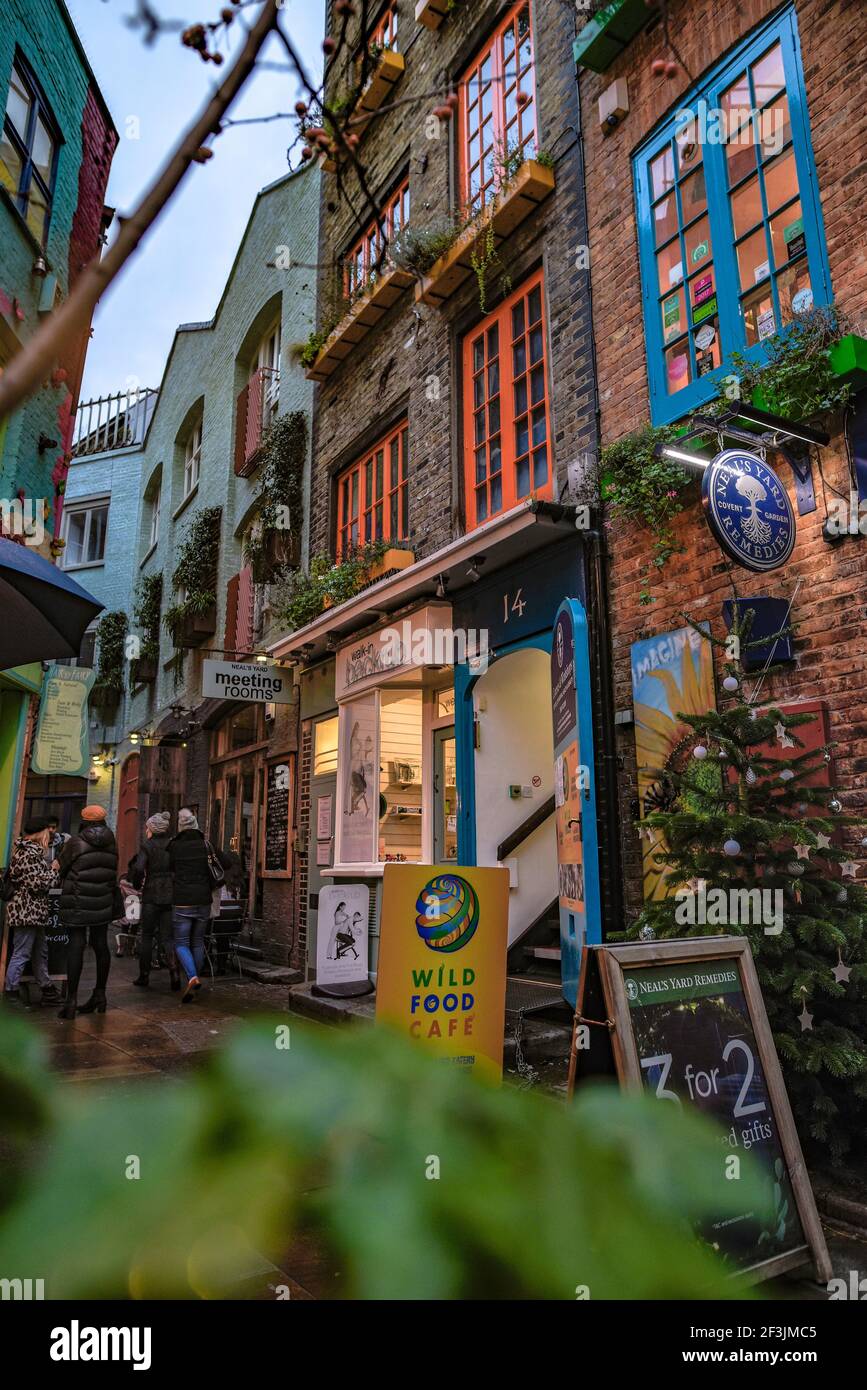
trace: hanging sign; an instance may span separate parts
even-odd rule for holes
[[[551,666],[556,818],[562,986],[564,997],[575,1006],[581,951],[587,941],[601,941],[601,910],[597,838],[591,692],[587,624],[585,610],[578,600],[568,599],[561,604],[554,625]]]
[[[257,703],[291,704],[293,700],[293,682],[291,673],[272,665],[262,663],[232,662],[205,659],[203,663],[202,686],[202,696]]]
[[[44,682],[31,762],[31,770],[38,775],[87,776],[90,770],[87,707],[88,694],[95,681],[95,673],[90,669],[52,664],[48,669]]]
[[[318,897],[316,963],[316,980],[313,993],[334,997],[351,997],[370,993],[373,988],[368,975],[368,927],[370,904],[370,890],[366,884],[333,885],[320,889]]]
[[[831,1278],[831,1266],[747,939],[722,936],[598,947],[584,952],[570,1062],[569,1089],[590,1076],[615,1073],[624,1088],[648,1091],[663,1103],[699,1110],[720,1124],[720,1181],[727,1181],[740,1170],[735,1162],[747,1154],[760,1165],[767,1194],[766,1209],[704,1220],[696,1234],[715,1248],[734,1272],[755,1280],[772,1277],[813,1259],[819,1281]]]
[[[706,518],[711,531],[721,548],[740,565],[754,572],[766,572],[784,565],[792,554],[796,537],[795,516],[786,490],[775,472],[758,456],[740,449],[730,449],[720,452],[706,467],[702,481],[702,500]]]
[[[509,871],[503,867],[488,868],[398,864],[386,864],[384,870],[377,983],[376,1019],[420,1043],[433,1056],[470,1069],[481,1076],[498,1080],[502,1073],[508,933]]]
[[[289,758],[282,761],[270,764],[266,767],[262,864],[263,876],[269,878],[290,878],[292,873],[292,851],[291,830],[292,808],[292,767]]]

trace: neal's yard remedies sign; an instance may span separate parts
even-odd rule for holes
[[[259,663],[230,662],[207,659],[203,663],[203,677],[202,692],[204,696],[251,702],[289,704],[293,698],[291,673],[271,665]]]
[[[450,867],[387,863],[384,869],[377,984],[376,1019],[417,1042],[434,1057],[471,1069],[476,1074],[497,1081],[502,1075],[508,927],[509,872],[506,868]]]
[[[718,1123],[720,1136],[720,1181],[736,1181],[739,1159],[748,1154],[761,1165],[767,1196],[766,1209],[706,1220],[696,1234],[721,1254],[734,1272],[760,1280],[813,1258],[821,1281],[830,1278],[830,1265],[748,943],[744,938],[721,937],[603,947],[584,953],[569,1081],[613,1066],[623,1086],[646,1089],[665,1104],[694,1107]]]
[[[708,525],[719,545],[735,562],[752,571],[763,572],[774,570],[787,562],[793,551],[796,535],[795,517],[787,492],[776,473],[758,456],[740,449],[730,449],[720,452],[706,467],[702,480],[702,500]]]

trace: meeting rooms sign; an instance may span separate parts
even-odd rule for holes
[[[289,672],[277,667],[259,663],[229,662],[206,659],[203,664],[202,696],[257,703],[291,704],[293,683]]]

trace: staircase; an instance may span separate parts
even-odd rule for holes
[[[560,925],[558,900],[554,899],[543,912],[509,948],[507,959],[507,976],[537,981],[559,986],[561,977]]]

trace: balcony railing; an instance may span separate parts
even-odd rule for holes
[[[279,394],[279,370],[275,368],[258,368],[238,397],[237,407],[234,470],[237,476],[248,476],[255,468],[264,433],[276,414]]]
[[[89,456],[136,446],[143,442],[158,396],[157,390],[150,388],[138,388],[78,403],[73,434],[72,454],[76,457]]]

